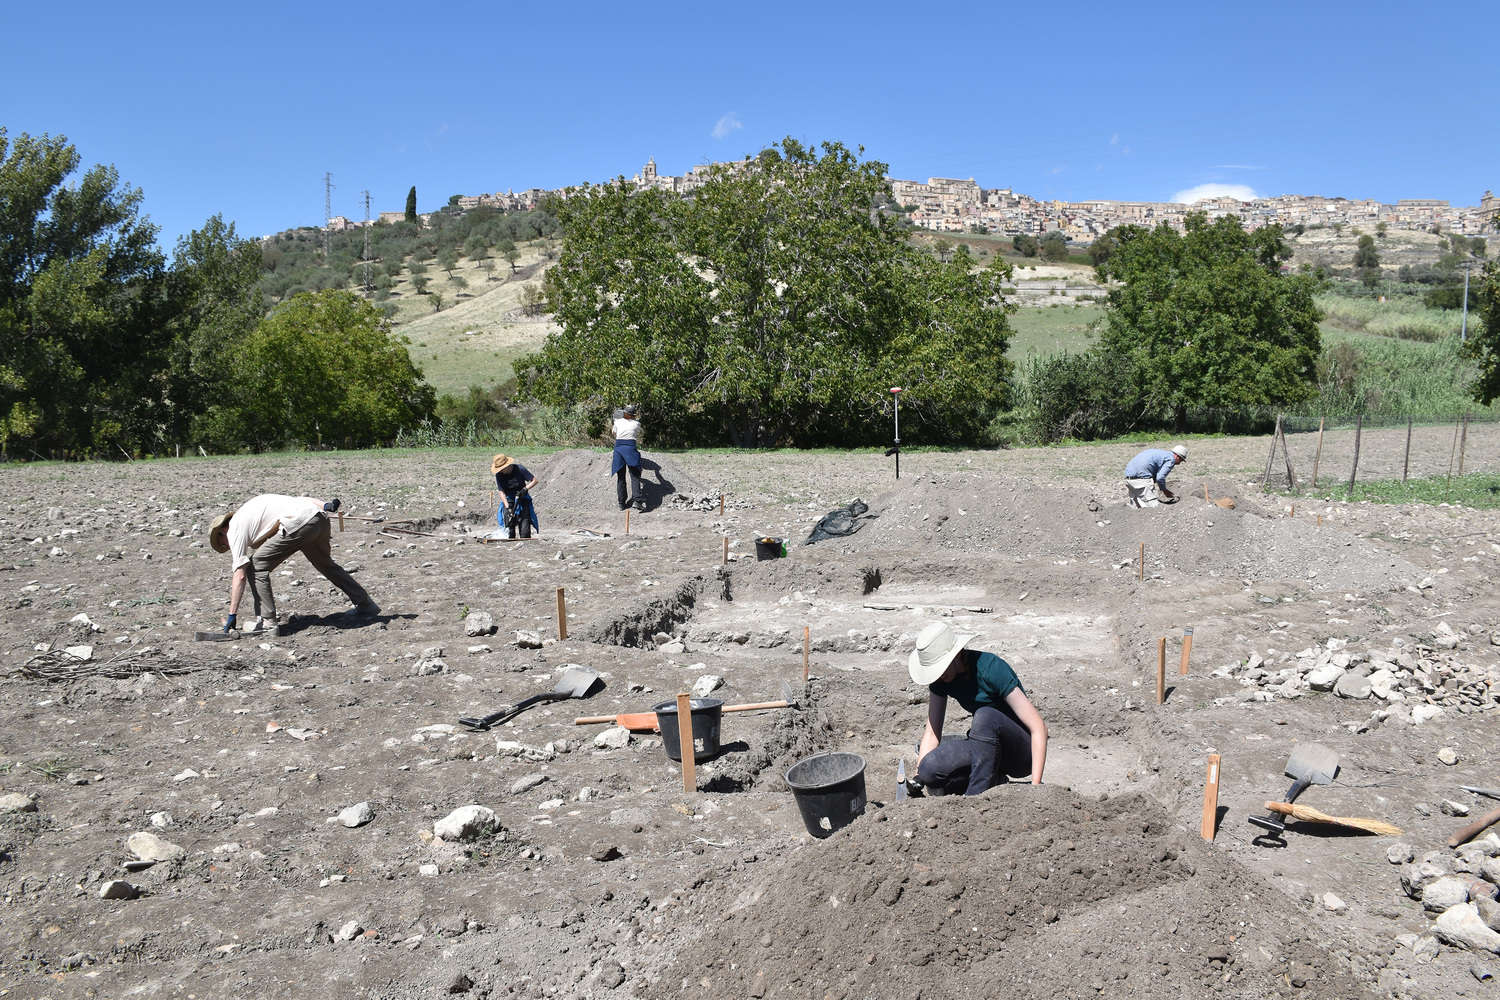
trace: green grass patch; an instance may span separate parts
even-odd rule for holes
[[[1455,504],[1477,509],[1500,509],[1500,477],[1493,473],[1473,473],[1460,476],[1434,476],[1408,479],[1404,484],[1399,480],[1374,480],[1357,482],[1351,496],[1346,486],[1317,494],[1332,499],[1394,504]]]
[[[1043,357],[1066,352],[1079,353],[1092,347],[1096,338],[1095,327],[1102,324],[1105,310],[1097,305],[1061,306],[1023,307],[1010,315],[1009,322],[1014,332],[1007,352],[1012,361],[1020,362],[1032,354]]]
[[[1374,336],[1432,343],[1450,336],[1455,338],[1459,335],[1462,323],[1460,311],[1429,308],[1417,297],[1404,295],[1390,296],[1384,303],[1375,298],[1353,297],[1335,293],[1326,293],[1316,296],[1316,304],[1325,314],[1324,322],[1339,329],[1366,333]]]

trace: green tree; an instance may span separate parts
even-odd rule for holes
[[[891,217],[875,208],[890,195],[884,167],[832,142],[817,150],[788,139],[744,163],[714,169],[690,201],[617,183],[587,190],[559,205],[564,236],[560,258],[546,275],[546,299],[561,330],[516,365],[522,393],[546,404],[577,407],[598,427],[619,399],[636,400],[651,412],[654,441],[729,441],[743,445],[872,442],[886,438],[890,385],[906,386],[902,422],[921,440],[973,440],[1008,398],[1007,323],[1001,287],[1008,268],[978,268],[962,248],[946,263],[910,243]]]
[[[438,267],[446,272],[451,279],[452,273],[458,264],[458,255],[454,250],[446,248],[438,254],[437,262]]]
[[[1087,253],[1092,264],[1097,268],[1109,259],[1115,247],[1115,229],[1111,229],[1096,239],[1089,247]]]
[[[503,257],[507,262],[513,276],[517,271],[517,265],[520,255],[518,251],[513,244],[503,250]]]
[[[1041,249],[1035,237],[1028,234],[1020,234],[1013,237],[1012,243],[1015,251],[1028,258],[1036,257]]]
[[[1383,240],[1387,236],[1388,230],[1388,224],[1382,221],[1377,223],[1376,228],[1376,233],[1377,237]]]
[[[1380,278],[1379,258],[1374,238],[1368,235],[1360,235],[1353,258],[1353,265],[1362,280],[1367,286],[1374,287]]]
[[[1165,223],[1152,230],[1130,225],[1117,231],[1117,248],[1098,272],[1102,280],[1119,283],[1111,289],[1100,349],[1117,362],[1119,387],[1139,396],[1140,411],[1185,426],[1189,409],[1288,405],[1309,398],[1316,389],[1316,363],[1320,352],[1319,313],[1312,299],[1319,282],[1309,275],[1281,275],[1280,266],[1290,255],[1278,226],[1247,232],[1235,215],[1209,222],[1205,213],[1190,213],[1181,234]]]
[[[477,262],[488,256],[489,244],[482,235],[474,234],[465,240],[463,247],[465,257],[473,261]]]
[[[1485,406],[1500,397],[1500,262],[1490,261],[1471,282],[1471,292],[1477,301],[1476,322],[1471,325],[1469,338],[1463,349],[1466,356],[1478,361],[1480,374],[1473,387],[1473,398]]]
[[[425,274],[414,274],[411,279],[412,285],[418,294],[425,294],[430,283],[431,279]]]
[[[261,449],[291,442],[327,441],[364,447],[394,438],[398,430],[433,416],[435,395],[409,357],[405,339],[395,336],[380,311],[357,295],[341,290],[299,294],[265,318],[238,348],[235,379],[224,401],[212,408],[205,424],[213,429],[221,443],[244,442]]]
[[[417,193],[415,185],[410,188],[406,199],[404,217],[404,221],[410,223],[419,223],[419,219],[417,209]]]
[[[155,439],[166,413],[166,387],[170,334],[164,327],[161,298],[164,259],[155,246],[156,228],[140,214],[141,190],[121,185],[115,168],[97,164],[70,180],[82,160],[64,137],[20,135],[12,142],[0,126],[0,451],[22,446],[35,453],[73,454],[138,447]]]
[[[1065,237],[1060,230],[1050,230],[1043,236],[1040,246],[1042,257],[1049,261],[1058,262],[1066,259],[1068,251]]]

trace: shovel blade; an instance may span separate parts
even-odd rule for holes
[[[1305,743],[1297,746],[1288,759],[1285,771],[1286,776],[1305,783],[1323,785],[1331,783],[1337,775],[1340,766],[1338,753],[1318,743]]]
[[[580,699],[586,697],[595,690],[596,685],[602,685],[601,679],[595,671],[580,667],[573,667],[565,670],[554,689],[554,693],[569,698]]]

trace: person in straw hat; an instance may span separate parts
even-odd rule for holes
[[[349,614],[356,618],[374,618],[381,610],[352,576],[332,559],[330,545],[331,532],[328,513],[337,511],[341,503],[336,498],[326,503],[314,498],[267,494],[253,497],[232,513],[221,514],[210,524],[209,541],[212,550],[233,556],[229,612],[222,630],[227,633],[236,626],[239,606],[248,580],[251,588],[255,617],[242,628],[247,632],[274,631],[278,617],[270,572],[299,550],[317,570],[346,595],[355,606]]]
[[[1167,477],[1178,464],[1186,463],[1187,457],[1187,447],[1179,443],[1169,451],[1162,449],[1146,449],[1137,454],[1126,467],[1124,475],[1127,489],[1127,501],[1130,506],[1141,508],[1157,507],[1163,502],[1171,503],[1176,502],[1176,496],[1166,485]]]
[[[1011,779],[1029,778],[1031,784],[1041,784],[1049,735],[1044,721],[1027,696],[1011,666],[996,654],[968,648],[976,635],[957,633],[945,622],[934,622],[921,631],[909,659],[909,672],[914,682],[929,688],[928,718],[919,746],[915,782],[933,794],[977,794]],[[973,715],[967,737],[943,739],[942,735],[949,697]]]
[[[639,511],[644,511],[646,506],[641,490],[641,470],[642,462],[639,446],[642,426],[639,420],[637,407],[632,404],[624,406],[612,424],[614,443],[611,464],[611,474],[616,477],[617,500],[620,511],[630,505]],[[626,476],[628,470],[630,480],[630,490],[627,498]]]
[[[493,457],[491,470],[495,477],[496,486],[500,496],[500,504],[497,510],[497,523],[508,529],[508,537],[513,539],[517,537],[518,528],[522,538],[531,538],[533,528],[540,528],[530,491],[536,484],[536,479],[532,473],[509,456],[502,453]]]

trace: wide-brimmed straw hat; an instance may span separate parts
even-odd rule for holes
[[[210,525],[209,534],[209,545],[215,551],[221,553],[227,552],[229,548],[227,537],[227,529],[232,517],[232,513],[225,513],[216,517]]]
[[[1178,444],[1173,447],[1172,451],[1177,457],[1179,461],[1186,461],[1188,453],[1186,445]]]
[[[500,453],[495,455],[492,460],[491,473],[496,474],[508,467],[515,464],[515,460],[504,453]]]
[[[952,660],[978,636],[974,634],[958,634],[945,622],[935,622],[928,625],[918,636],[915,648],[909,657],[908,665],[911,679],[919,685],[929,685],[937,681],[947,669]]]

